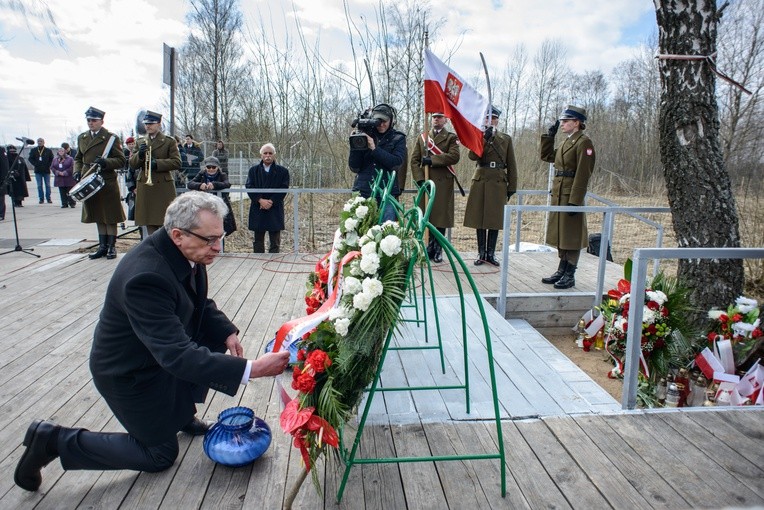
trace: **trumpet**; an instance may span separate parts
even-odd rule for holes
[[[150,144],[148,145],[147,156],[144,165],[144,172],[146,172],[148,177],[147,178],[146,185],[153,186],[152,173],[151,167],[152,155],[152,149]]]

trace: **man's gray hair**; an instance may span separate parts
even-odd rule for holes
[[[264,150],[267,148],[271,149],[271,153],[272,151],[274,155],[276,154],[276,150],[274,145],[271,143],[265,143],[261,148],[259,152],[262,156]]]
[[[228,212],[227,206],[221,198],[213,194],[196,191],[190,191],[182,194],[173,200],[166,211],[164,221],[164,228],[169,233],[174,228],[192,230],[199,227],[199,216],[201,211],[205,210],[210,212],[218,217],[222,221]]]

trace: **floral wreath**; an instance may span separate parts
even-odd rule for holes
[[[320,456],[331,447],[334,453],[339,446],[338,430],[353,416],[366,388],[374,378],[388,331],[395,327],[400,304],[405,295],[406,274],[411,257],[420,257],[418,244],[411,229],[390,221],[377,225],[378,207],[375,200],[354,196],[344,206],[331,251],[319,261],[308,279],[305,299],[308,315],[283,325],[276,337],[284,336],[286,342],[298,341],[297,361],[293,366],[292,389],[297,390],[297,396],[292,398],[282,389],[282,398],[286,404],[280,418],[280,425],[285,432],[292,435],[294,446],[299,449],[307,474]],[[318,488],[319,483],[314,469],[313,480]]]

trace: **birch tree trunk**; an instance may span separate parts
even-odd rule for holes
[[[708,62],[701,60],[658,60],[661,82],[661,100],[659,117],[660,151],[673,223],[679,247],[740,247],[738,215],[729,177],[725,168],[720,140],[720,125],[715,94],[715,76]],[[654,0],[659,31],[659,52],[663,54],[684,55],[712,55],[716,50],[717,24],[723,8],[717,9],[715,0]],[[719,260],[680,260],[678,275],[692,288],[691,298],[700,315],[714,306],[726,306],[742,293],[744,282],[743,261],[723,259]]]

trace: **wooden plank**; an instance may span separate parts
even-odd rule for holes
[[[734,477],[757,494],[764,495],[764,466],[759,462],[751,462],[730,447],[722,440],[711,443],[709,439],[709,431],[692,419],[689,415],[698,413],[681,413],[661,414],[654,415],[661,418],[665,424],[683,435],[691,445],[697,448]],[[759,452],[764,451],[759,440]],[[759,455],[759,461],[764,461],[764,455]],[[699,413],[707,416],[710,413]]]
[[[726,450],[723,443],[716,438],[707,434],[701,434],[702,441],[698,442],[698,431],[694,428],[690,429],[690,423],[683,418],[683,413],[648,413],[643,416],[642,421],[653,425],[649,430],[661,432],[653,436],[670,451],[678,453],[677,460],[683,463],[690,472],[702,471],[709,473],[718,472],[712,479],[706,481],[711,488],[715,488],[715,496],[721,505],[724,501],[744,505],[764,505],[764,492],[757,493],[747,487],[728,471],[719,468],[724,466],[733,467],[736,460],[741,469],[745,471],[744,460]],[[744,482],[752,483],[748,478]]]
[[[567,452],[586,475],[605,499],[615,508],[644,508],[651,506],[646,499],[633,487],[628,478],[621,474],[613,463],[607,458],[607,450],[600,449],[598,442],[592,440],[579,426],[577,422],[568,417],[552,417],[544,420],[544,422]]]
[[[544,459],[535,453],[532,446],[521,433],[518,424],[526,427],[535,426],[545,427],[541,421],[534,420],[525,422],[502,422],[502,431],[505,444],[505,453],[508,472],[517,483],[530,508],[546,508],[565,509],[572,507],[555,483],[546,469]]]
[[[612,419],[607,416],[578,416],[573,418],[580,427],[603,452],[607,452],[608,458],[616,468],[634,487],[648,503],[650,507],[673,508],[685,508],[689,505],[666,480],[656,472],[651,463],[647,462],[643,457],[618,435],[618,431],[611,427]]]
[[[764,433],[761,426],[764,417],[762,412],[742,412],[725,409],[721,411],[698,413],[688,413],[688,417],[706,429],[709,433],[718,438],[744,458],[753,463],[761,466],[764,459]],[[747,417],[754,418],[754,423],[744,423]]]
[[[659,423],[645,419],[646,415],[635,414],[608,417],[608,422],[612,429],[649,465],[692,507],[707,508],[724,507],[733,504],[743,504],[726,489],[720,486],[716,479],[718,466],[711,472],[690,468],[685,463],[685,452],[668,447],[665,443],[671,445],[683,439],[669,427],[656,428]],[[673,439],[664,439],[669,435],[680,437]],[[704,472],[707,476],[698,476]]]
[[[436,467],[433,462],[415,462],[399,464],[400,472],[408,508],[445,508],[447,504],[446,497],[443,491]],[[392,430],[397,457],[419,457],[431,455],[431,450],[421,423],[399,426],[394,426]]]
[[[375,508],[383,509],[406,508],[406,503],[400,470],[398,464],[369,464],[362,466],[361,470],[363,482],[363,500],[367,509]],[[364,429],[364,436],[361,443],[362,449],[361,453],[364,458],[378,458],[395,457],[396,453],[390,424],[369,426]]]
[[[543,465],[546,471],[570,505],[575,508],[604,508],[608,506],[607,500],[603,496],[591,483],[585,473],[551,432],[544,421],[517,422],[518,430]]]

